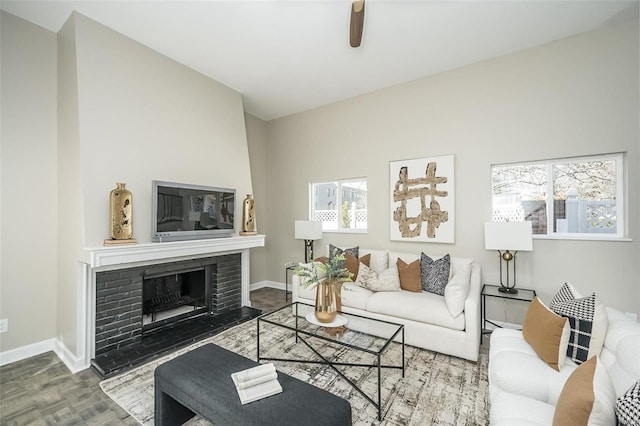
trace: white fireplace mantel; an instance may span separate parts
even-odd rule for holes
[[[241,253],[241,294],[243,306],[251,306],[249,297],[250,283],[250,263],[249,253],[251,248],[263,247],[265,243],[265,235],[254,235],[211,239],[167,242],[85,248],[81,259],[82,271],[79,278],[78,296],[81,301],[77,318],[77,351],[76,355],[69,353],[63,354],[63,360],[73,372],[82,370],[89,367],[91,359],[95,356],[95,289],[96,272],[128,268],[149,264],[154,264],[221,255],[235,253]]]
[[[265,240],[265,235],[256,235],[254,236],[247,236],[197,240],[166,242],[89,248],[85,249],[83,262],[93,269],[106,269],[125,268],[133,264],[143,262],[155,263],[161,261],[172,261],[184,258],[193,258],[221,254],[225,252],[236,252],[264,246]]]

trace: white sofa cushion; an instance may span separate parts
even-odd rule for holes
[[[388,251],[384,250],[378,250],[360,249],[360,256],[364,256],[370,254],[370,258],[369,267],[371,268],[379,274],[388,269],[389,265],[389,260]],[[392,264],[395,265],[395,262]]]
[[[490,426],[548,426],[551,424],[556,406],[519,395],[506,392],[502,392],[491,399]]]
[[[607,307],[606,310],[608,318],[608,328],[605,339],[605,344],[600,356],[607,369],[616,390],[617,397],[621,395],[633,385],[640,377],[640,356],[636,355],[640,353],[640,323],[621,312]]]
[[[454,318],[449,312],[443,297],[431,293],[425,292],[418,293],[401,290],[394,292],[378,292],[371,295],[367,300],[367,311],[373,312],[415,321],[434,325],[456,330],[464,330],[465,326],[464,315],[460,315]]]
[[[455,317],[461,314],[464,309],[464,304],[469,292],[470,286],[471,267],[472,259],[460,259],[466,262],[459,262],[454,271],[453,265],[452,266],[453,275],[452,277],[446,286],[444,296],[446,305],[451,315]]]
[[[566,380],[577,366],[573,361],[567,359],[563,367],[558,371],[551,368],[544,362],[524,339],[521,331],[510,329],[495,329],[491,335],[489,377],[491,397],[493,401],[493,394],[499,391],[503,391],[523,396],[554,405],[560,394]]]
[[[367,305],[367,301],[370,296],[374,294],[371,290],[358,286],[351,282],[347,282],[343,284],[341,292],[342,304],[344,306],[365,310]]]

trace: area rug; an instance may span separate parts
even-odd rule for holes
[[[384,425],[489,425],[489,411],[487,369],[488,357],[485,349],[476,363],[406,345],[405,350],[406,371],[403,379],[399,369],[382,369],[382,389],[383,421],[377,420],[377,409],[329,367],[318,364],[307,364],[284,362],[274,362],[278,370],[347,399],[352,405],[353,425],[377,424]],[[154,393],[153,372],[158,365],[204,344],[213,343],[256,361],[256,320],[252,320],[162,358],[100,383],[102,390],[142,425],[153,425],[154,405]],[[261,326],[261,352],[263,356],[313,359],[313,353],[302,343],[296,344],[291,332],[280,328]],[[377,394],[377,368],[366,368],[341,367],[341,371],[371,396]],[[323,354],[330,354],[338,360],[348,362],[372,361],[368,355],[318,340],[313,346]],[[400,344],[392,344],[381,363],[397,363],[401,355]],[[192,426],[211,425],[206,420],[196,417],[186,424]]]

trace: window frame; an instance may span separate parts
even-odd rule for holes
[[[493,221],[494,203],[493,180],[494,167],[545,165],[547,169],[547,177],[545,204],[547,223],[547,234],[533,234],[533,239],[568,240],[620,241],[631,241],[628,237],[627,212],[627,203],[628,187],[626,169],[626,152],[616,152],[610,153],[558,158],[543,160],[492,164],[490,168],[490,191],[491,195],[490,210],[490,216]],[[553,231],[555,219],[554,215],[554,182],[553,169],[554,165],[590,161],[606,161],[609,160],[616,160],[616,233],[578,233]]]
[[[336,209],[339,213],[342,208],[337,206],[342,206],[342,185],[351,182],[364,182],[367,186],[367,199],[365,204],[367,213],[366,228],[344,228],[342,225],[342,221],[338,219],[337,221],[338,229],[326,229],[323,222],[322,233],[343,233],[364,234],[368,233],[368,180],[366,176],[364,177],[358,177],[337,179],[322,181],[310,182],[308,186],[309,202],[309,220],[315,220],[315,200],[314,185],[330,184],[337,184],[336,194]]]

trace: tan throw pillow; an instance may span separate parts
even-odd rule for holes
[[[352,274],[351,278],[354,282],[356,280],[358,275],[359,267],[360,262],[368,266],[370,262],[370,253],[358,259],[352,255],[347,253],[345,255],[345,268]]]
[[[558,371],[564,364],[570,331],[568,320],[554,313],[539,300],[536,296],[529,306],[523,325],[522,333],[524,338],[532,347],[541,359],[551,367]]]
[[[421,280],[420,259],[408,264],[398,257],[396,264],[398,271],[401,289],[407,291],[418,292],[422,292],[421,284]]]
[[[616,425],[616,418],[614,409],[616,397],[613,385],[604,366],[597,356],[594,356],[575,369],[567,379],[558,399],[553,418],[553,426],[576,426],[599,425]]]

